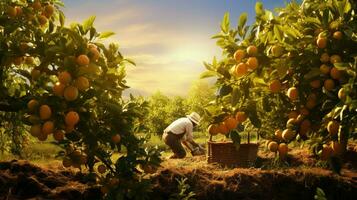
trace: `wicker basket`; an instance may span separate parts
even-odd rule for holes
[[[207,159],[208,163],[217,163],[225,166],[232,167],[250,167],[254,166],[257,157],[258,147],[259,145],[255,143],[250,143],[250,134],[248,134],[248,143],[240,144],[240,148],[237,150],[235,146],[232,141],[224,142],[218,142],[212,141],[212,136],[208,142],[208,157]]]

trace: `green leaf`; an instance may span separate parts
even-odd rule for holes
[[[96,18],[96,16],[92,16],[90,17],[86,20],[83,22],[83,28],[85,32],[89,32],[87,31],[91,30],[89,29],[93,27],[93,24]]]
[[[321,73],[319,69],[320,68],[314,68],[309,71],[311,72],[308,72],[308,73],[304,75],[304,79],[311,79],[315,77],[318,77]]]
[[[221,26],[221,30],[225,33],[228,33],[230,25],[229,17],[229,13],[228,12],[226,13],[225,14],[223,18]]]
[[[216,76],[218,74],[214,71],[207,71],[203,72],[200,76],[200,79],[202,79]]]
[[[102,32],[104,33],[100,33],[99,38],[99,39],[103,39],[108,38],[111,36],[115,35],[115,33],[113,32]]]
[[[273,31],[274,29],[274,34],[277,40],[281,42],[282,40],[282,34],[276,25],[275,27],[274,25]]]
[[[59,19],[61,27],[63,27],[65,23],[65,16],[63,12],[61,10],[59,13]]]
[[[255,11],[257,16],[263,15],[264,13],[263,4],[261,2],[257,2],[255,6]]]
[[[334,65],[337,69],[342,70],[347,70],[345,69],[349,67],[349,64],[347,63],[334,63]]]
[[[241,14],[239,18],[239,22],[238,29],[241,30],[242,30],[245,25],[247,21],[247,13],[245,12]]]

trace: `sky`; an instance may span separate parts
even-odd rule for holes
[[[211,36],[219,32],[219,26],[224,14],[229,11],[232,26],[236,26],[239,15],[244,12],[248,12],[248,23],[252,22],[255,16],[254,12],[255,0],[62,0],[65,4],[64,12],[67,18],[67,23],[83,21],[92,15],[96,16],[95,26],[99,32],[112,31],[117,33],[108,40],[119,44],[121,53],[126,57],[135,61],[136,66],[127,66],[127,83],[131,88],[124,93],[146,96],[158,91],[170,96],[175,95],[185,96],[193,82],[198,80],[200,75],[204,70],[203,61],[211,61],[214,55],[218,57],[221,53]],[[261,0],[266,9],[272,10],[276,7],[283,7],[286,0]]]

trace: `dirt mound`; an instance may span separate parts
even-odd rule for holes
[[[10,162],[0,162],[0,199],[30,199],[28,198],[44,199],[100,199],[101,192],[99,187],[86,180],[84,175],[80,173],[76,173],[72,171],[54,171],[41,168],[26,161],[20,161],[14,160]]]

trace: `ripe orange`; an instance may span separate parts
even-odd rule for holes
[[[42,120],[46,120],[50,118],[52,114],[52,112],[51,108],[47,105],[41,105],[39,111],[40,119]]]
[[[38,23],[39,21],[40,25],[45,25],[46,24],[48,20],[46,16],[44,15],[40,15],[38,18]]]
[[[29,56],[25,57],[25,63],[29,65],[33,64],[34,62],[34,58],[32,56]]]
[[[242,59],[246,56],[246,52],[243,50],[239,49],[234,53],[234,57],[237,62],[241,62]]]
[[[325,144],[324,143],[323,148],[321,154],[321,156],[320,154],[322,160],[328,160],[331,155],[332,155],[333,151],[332,147]]]
[[[23,11],[21,7],[17,6],[15,7],[16,11],[16,16],[18,17],[22,15],[23,13]]]
[[[325,80],[324,84],[324,88],[328,91],[330,91],[334,89],[335,87],[335,83],[332,79],[329,79]]]
[[[42,7],[40,0],[35,0],[33,4],[32,3],[32,7],[35,9],[33,10],[40,10]]]
[[[64,93],[65,85],[59,82],[57,82],[53,87],[53,93],[57,96],[62,97]]]
[[[282,133],[282,137],[285,141],[289,141],[293,139],[295,137],[295,133],[290,129],[285,129]]]
[[[229,130],[236,129],[236,128],[238,124],[238,121],[233,117],[232,116],[228,117],[227,119],[225,119],[224,123],[225,125]]]
[[[105,165],[101,164],[102,165],[99,165],[97,169],[99,173],[104,174],[105,173],[107,169]]]
[[[274,80],[270,82],[269,87],[269,88],[272,93],[276,93],[280,92],[281,88],[281,84],[279,80]]]
[[[213,124],[209,125],[209,126],[207,130],[210,135],[214,135],[213,136],[218,134],[219,133],[218,130],[218,125],[216,124]]]
[[[282,132],[279,128],[278,130],[276,130],[274,134],[277,139],[281,140],[282,138]]]
[[[111,178],[109,181],[109,185],[112,187],[114,187],[118,185],[119,183],[119,179],[117,178]]]
[[[330,73],[331,68],[327,65],[326,64],[322,64],[320,67],[320,71],[322,74],[326,74],[326,75]]]
[[[32,81],[33,80],[37,80],[41,75],[41,71],[36,69],[33,69],[31,72]]]
[[[294,120],[296,120],[295,123],[298,124],[302,122],[302,121],[305,117],[305,115],[301,114],[299,114],[297,118]]]
[[[301,115],[305,116],[309,115],[310,111],[309,113],[309,110],[304,107],[300,109],[300,111]],[[295,118],[298,118],[299,114],[298,116]]]
[[[310,82],[310,86],[315,89],[317,89],[321,87],[321,83],[320,80],[314,80]]]
[[[77,64],[80,66],[85,66],[89,65],[90,61],[87,55],[83,54],[81,55],[79,55],[76,60]]]
[[[294,110],[293,110],[289,112],[288,117],[289,119],[293,118],[297,118],[298,114],[299,115],[298,111]]]
[[[257,54],[258,50],[256,46],[252,45],[247,48],[247,52],[249,56],[255,56]]]
[[[333,151],[333,155],[337,155],[337,156],[342,154],[344,150],[343,145],[337,141],[333,141],[331,144],[332,149]]]
[[[336,63],[340,63],[342,60],[340,56],[338,55],[333,55],[330,57],[330,61],[332,64]]]
[[[300,135],[306,135],[306,134],[311,128],[311,124],[310,120],[306,119],[301,122],[299,131]]]
[[[308,100],[306,103],[306,107],[311,110],[312,109],[316,106],[317,102],[316,104],[316,100]]]
[[[276,152],[278,150],[278,146],[279,146],[277,142],[273,141],[271,141],[270,143],[269,141],[268,148],[271,152]]]
[[[49,4],[50,5],[46,5],[44,9],[44,12],[45,14],[48,18],[52,16],[55,10],[54,6]]]
[[[16,65],[21,65],[23,63],[24,59],[21,55],[20,57],[18,57],[14,58],[13,63]]]
[[[224,135],[226,135],[229,131],[227,127],[226,127],[224,123],[220,123],[218,127],[218,132]]]
[[[333,135],[331,136],[338,134],[339,129],[340,127],[340,123],[334,120],[333,120],[329,122],[327,126],[327,129],[330,135]]]
[[[40,124],[36,124],[36,125],[31,126],[30,131],[31,135],[35,137],[37,137],[42,134],[42,128]]]
[[[79,122],[80,118],[78,113],[74,111],[71,111],[67,113],[65,117],[65,121],[66,125],[73,126],[74,126]]]
[[[317,99],[317,95],[314,93],[312,93],[308,95],[307,100],[310,101],[311,100],[312,101],[316,101]]]
[[[77,99],[78,97],[78,93],[79,93],[77,88],[73,86],[69,86],[65,88],[64,93],[64,98],[68,101],[73,101]]]
[[[75,127],[70,125],[66,125],[65,127],[65,131],[66,133],[70,133],[74,131]]]
[[[99,59],[100,55],[99,50],[98,52],[97,48],[90,48],[89,51],[90,53],[89,54],[92,60],[97,61]]]
[[[289,88],[287,92],[287,96],[288,96],[290,100],[294,101],[298,99],[298,89],[296,87],[293,87]]]
[[[317,43],[318,48],[322,48],[320,49],[325,48],[326,48],[327,44],[327,39],[325,38],[318,38],[316,43]]]
[[[59,142],[63,140],[64,140],[65,134],[63,130],[58,130],[54,132],[53,135],[54,139]]]
[[[72,81],[72,77],[70,73],[67,71],[62,71],[64,72],[61,72],[58,74],[58,78],[59,82],[65,85],[67,85]]]
[[[111,139],[112,139],[112,143],[113,141],[116,145],[117,144],[121,141],[121,136],[118,134],[114,135],[113,135]]]
[[[72,164],[72,162],[70,158],[68,157],[64,157],[62,163],[65,168],[67,168],[71,166]]]
[[[326,63],[330,61],[330,57],[328,53],[323,53],[320,58],[320,60],[322,63]]]
[[[44,134],[51,135],[49,134],[53,133],[54,129],[54,123],[51,121],[47,121],[43,124],[42,129],[42,133]]]
[[[29,101],[27,105],[28,109],[33,112],[33,111],[37,110],[38,106],[39,106],[39,102],[37,100],[33,99]]]
[[[49,136],[45,133],[41,132],[41,134],[36,137],[41,141],[46,141],[48,137]]]
[[[88,49],[94,48],[97,49],[97,46],[96,45],[92,43],[88,43],[87,46]]]
[[[273,56],[278,57],[280,57],[283,53],[284,50],[282,46],[276,45],[274,45],[271,50],[272,50],[272,52]]]
[[[343,101],[347,100],[346,99],[346,93],[344,88],[341,88],[338,92],[338,98]]]
[[[258,59],[255,57],[249,57],[246,63],[249,69],[254,70],[258,67],[259,63]]]
[[[81,77],[78,77],[75,81],[74,85],[79,89],[77,90],[84,91],[88,89],[90,84],[89,85],[89,80],[85,77],[83,76],[79,76]]]
[[[237,112],[235,117],[238,122],[239,123],[243,123],[248,117],[245,112],[241,111],[240,111],[238,112]]]
[[[340,31],[335,31],[333,34],[333,38],[337,40],[341,40],[343,35],[344,34]]]
[[[15,18],[17,14],[17,11],[15,7],[9,6],[6,11],[7,15],[11,18]]]
[[[246,75],[248,71],[248,68],[246,64],[244,63],[239,63],[239,64],[235,66],[234,74],[238,77],[240,77]]]
[[[296,125],[297,121],[297,118],[291,118],[290,120],[289,118],[286,124],[286,127],[290,127]]]
[[[340,70],[339,70],[335,67],[333,67],[330,72],[330,76],[334,79],[337,80],[341,78],[342,74]]]
[[[281,143],[280,145],[279,143],[278,152],[279,150],[279,154],[282,158],[283,157],[287,154],[288,150],[288,148],[287,144],[283,143]]]

